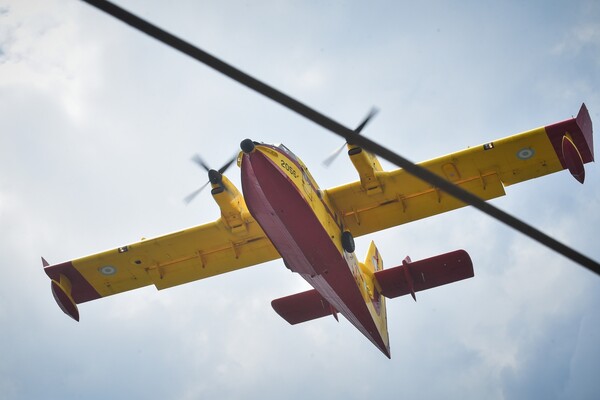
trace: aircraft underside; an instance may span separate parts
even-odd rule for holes
[[[350,269],[359,267],[353,254],[347,253],[342,254],[296,186],[274,163],[261,152],[256,151],[245,155],[242,164],[242,186],[245,200],[249,210],[278,250],[286,264],[291,270],[300,274],[332,306],[331,315],[339,312],[348,320],[388,357],[390,357],[389,343],[380,334]]]

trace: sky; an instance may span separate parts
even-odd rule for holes
[[[220,211],[207,191],[187,207],[181,200],[208,179],[189,159],[197,152],[216,168],[232,157],[243,138],[286,145],[301,157],[323,189],[358,179],[348,157],[341,156],[329,169],[320,164],[343,141],[307,120],[77,0],[0,0],[0,375],[1,399],[158,398],[178,399],[381,398],[593,399],[600,393],[600,277],[469,207],[357,239],[357,253],[361,259],[374,239],[387,267],[399,265],[406,254],[417,260],[463,247],[474,261],[475,278],[421,293],[387,302],[392,357],[390,361],[346,321],[326,318],[291,327],[272,310],[269,301],[307,289],[307,284],[276,261],[159,292],[150,287],[80,305],[81,323],[72,322],[55,304],[39,257],[58,263],[217,219]],[[600,123],[600,4],[596,1],[329,2],[311,1],[177,1],[121,0],[117,3],[348,126],[356,126],[374,105],[381,111],[362,133],[413,161],[425,160],[572,117],[584,101],[596,126]],[[599,261],[600,168],[589,163],[584,186],[564,172],[507,188],[507,195],[493,204]],[[233,167],[226,175],[239,187],[239,169]]]

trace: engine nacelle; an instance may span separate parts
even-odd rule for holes
[[[381,183],[377,177],[377,172],[382,172],[383,170],[378,160],[374,155],[355,145],[348,145],[348,154],[360,177],[361,185],[367,194],[382,193]]]
[[[245,222],[246,218],[250,215],[242,195],[238,190],[225,176],[221,176],[220,182],[212,184],[211,194],[212,194],[221,211],[221,216],[222,220],[227,227],[231,229],[233,233],[242,232],[246,232],[247,228]]]

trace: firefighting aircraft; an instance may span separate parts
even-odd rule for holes
[[[232,160],[219,170],[210,169],[198,158],[198,163],[208,170],[211,193],[221,211],[221,216],[213,222],[55,265],[50,265],[42,258],[55,300],[63,311],[75,320],[79,320],[78,304],[152,284],[159,290],[281,258],[286,267],[302,276],[314,289],[271,301],[273,309],[291,325],[331,315],[337,319],[340,313],[387,356],[391,357],[388,336],[385,298],[393,298],[409,294],[416,300],[417,292],[475,276],[471,259],[464,249],[413,262],[407,257],[400,266],[384,269],[381,255],[372,241],[363,263],[357,260],[353,238],[459,208],[465,204],[400,169],[384,172],[376,156],[348,142],[348,154],[361,179],[354,182],[324,190],[320,189],[302,161],[284,145],[272,145],[244,139],[237,160],[241,173],[242,192],[238,190],[223,173],[236,159]],[[504,195],[506,186],[566,169],[582,184],[585,176],[584,164],[594,160],[592,126],[588,110],[583,104],[577,117],[514,135],[423,162],[419,165],[485,200]],[[355,131],[360,132],[370,117]]]

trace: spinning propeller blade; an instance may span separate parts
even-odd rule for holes
[[[323,162],[323,165],[329,167],[342,151],[346,146],[346,143],[343,143],[341,147],[340,147],[329,155]]]
[[[186,196],[183,201],[187,205],[193,201],[196,196],[211,182],[209,181],[208,181],[198,189]]]
[[[354,131],[355,134],[359,135],[362,130],[378,112],[379,110],[375,107],[373,107],[370,111],[366,118],[363,121]]]
[[[354,131],[355,135],[359,135],[362,130],[374,116],[378,113],[378,109],[373,107],[367,116],[357,127]],[[329,167],[342,151],[347,143],[344,143],[343,145],[328,156],[323,162],[325,166]]]
[[[237,157],[237,152],[236,155],[232,158],[219,169],[218,172],[222,174],[236,161]]]
[[[200,193],[207,187],[209,183],[216,184],[221,184],[222,180],[222,176],[229,167],[236,161],[237,157],[237,152],[236,155],[225,163],[222,167],[217,170],[211,169],[209,166],[199,154],[194,155],[191,160],[200,166],[208,172],[209,180],[203,185],[187,196],[183,200],[186,205],[190,204],[196,197]]]
[[[199,154],[195,154],[192,158],[192,162],[193,161],[197,164],[203,168],[208,172],[211,169]]]

